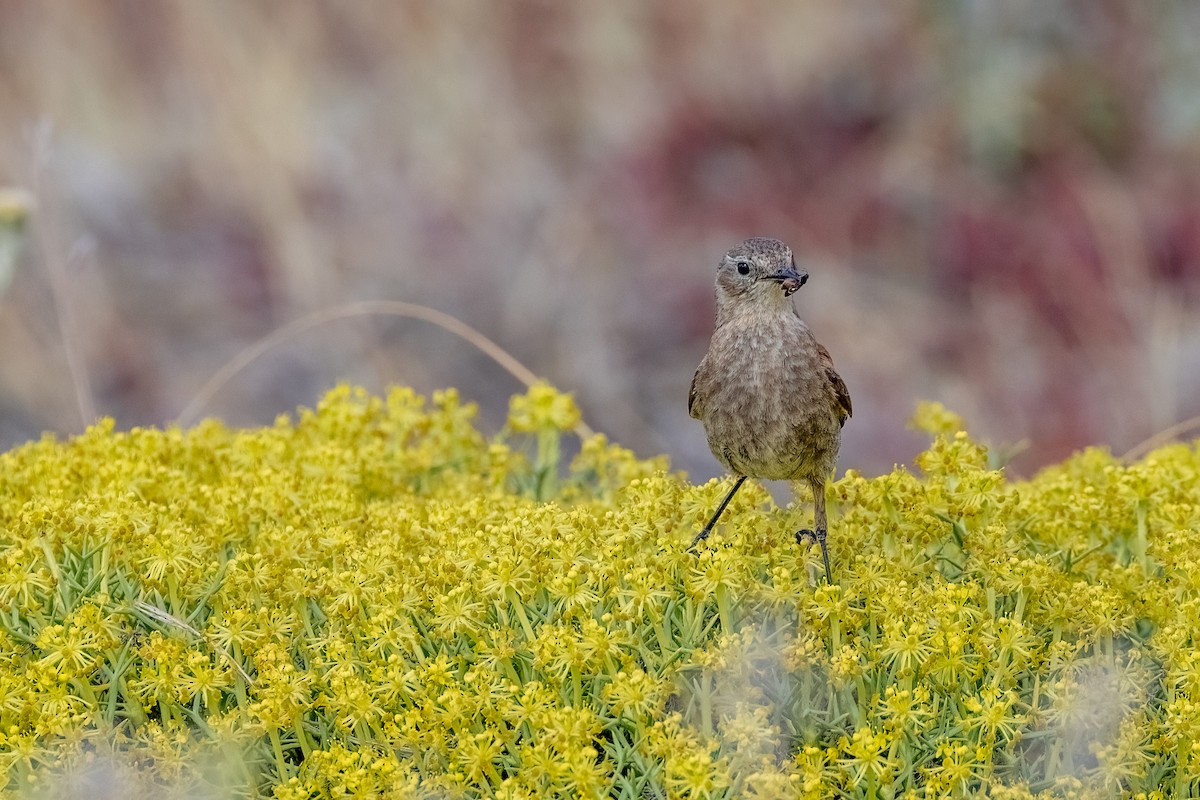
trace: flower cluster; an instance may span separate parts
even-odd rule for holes
[[[791,532],[806,525],[804,504],[777,509],[760,487],[745,487],[697,555],[687,545],[728,487],[716,480],[698,486],[597,436],[586,439],[569,465],[561,463],[559,441],[580,422],[572,398],[541,385],[513,401],[507,429],[491,440],[474,428],[474,409],[449,390],[427,400],[404,388],[382,397],[339,386],[311,409],[258,430],[231,430],[212,420],[190,429],[116,431],[107,421],[68,441],[45,438],[0,456],[0,785],[0,796],[19,796],[104,766],[109,779],[158,796],[615,798],[1038,797],[1186,797],[1200,792],[1200,448],[1173,444],[1130,466],[1092,449],[1023,482],[1009,482],[945,409],[924,408],[917,423],[936,437],[916,465],[872,479],[850,472],[829,487],[834,586],[825,585],[818,555],[794,544]]]

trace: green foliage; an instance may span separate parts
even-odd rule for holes
[[[108,421],[67,442],[44,439],[0,456],[0,760],[7,772],[6,796],[33,796],[95,777],[155,796],[618,798],[1183,797],[1200,793],[1200,590],[1200,453],[1195,446],[1167,446],[1131,467],[1092,449],[1023,483],[1009,482],[943,408],[921,408],[916,423],[937,436],[918,462],[922,478],[901,468],[872,480],[852,472],[831,485],[833,587],[818,581],[817,555],[793,544],[807,507],[775,508],[761,487],[743,489],[698,557],[687,544],[727,488],[717,480],[696,487],[598,436],[587,440],[569,466],[560,465],[559,437],[579,421],[571,398],[542,385],[514,400],[508,428],[491,442],[473,428],[474,409],[448,390],[426,401],[405,388],[380,398],[342,386],[311,410],[259,430],[230,430],[211,420],[191,429],[115,431]]]

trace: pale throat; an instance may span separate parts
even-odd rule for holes
[[[796,316],[795,309],[790,298],[785,295],[774,285],[762,288],[767,292],[752,291],[736,296],[731,296],[721,292],[717,292],[716,326],[719,327],[733,320],[743,324],[778,324],[781,319],[786,319]]]

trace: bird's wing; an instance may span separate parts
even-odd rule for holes
[[[835,369],[832,358],[826,348],[818,342],[817,346],[820,363],[833,387],[836,399],[840,407],[839,412],[840,421],[843,426],[846,419],[852,416],[852,401],[845,383]]]
[[[696,403],[697,399],[697,379],[700,373],[699,367],[694,374],[689,390],[688,405],[689,415],[695,418],[700,418],[700,411]]]

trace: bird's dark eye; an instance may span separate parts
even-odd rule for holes
[[[741,260],[736,262],[736,267],[739,274],[745,275],[749,274],[750,270],[750,265],[747,261]]]

